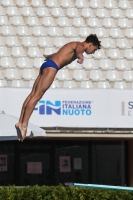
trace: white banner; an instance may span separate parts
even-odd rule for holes
[[[42,162],[27,162],[27,173],[30,174],[42,174]]]
[[[71,172],[71,167],[70,156],[60,156],[59,159],[59,166],[60,172]]]
[[[7,155],[0,155],[0,172],[5,171],[7,171]]]
[[[91,89],[93,90],[85,89],[49,89],[39,102],[37,103],[30,119],[30,122],[35,124],[41,127],[100,127],[117,128],[115,127],[122,128],[133,128],[133,90],[127,90],[105,89]],[[16,88],[0,88],[0,110],[4,110],[6,114],[13,115],[19,117],[22,105],[25,99],[30,92],[29,88],[24,89]]]

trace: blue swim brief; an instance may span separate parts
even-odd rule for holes
[[[42,70],[49,67],[55,68],[58,72],[59,69],[55,62],[52,60],[48,60],[42,64],[40,68],[40,70]]]

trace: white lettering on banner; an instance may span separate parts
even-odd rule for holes
[[[63,127],[97,127],[102,128],[107,127],[111,128],[115,127],[126,128],[133,128],[133,90],[122,90],[112,89],[108,90],[102,89],[95,89],[91,90],[83,89],[49,89],[39,102],[37,103],[29,121],[41,127],[54,127],[58,126]],[[31,91],[29,88],[0,88],[0,110],[3,110],[6,114],[13,115],[19,118],[22,106],[25,99]]]

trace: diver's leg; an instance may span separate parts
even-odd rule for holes
[[[50,67],[43,69],[39,79],[36,86],[34,94],[33,94],[27,103],[27,105],[26,105],[22,121],[19,125],[19,128],[21,132],[22,137],[25,138],[26,136],[26,135],[28,124],[29,119],[34,109],[34,108],[38,101],[39,101],[46,91],[50,86],[52,83],[57,72],[58,71],[54,68]]]

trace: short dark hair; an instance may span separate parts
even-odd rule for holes
[[[101,49],[102,47],[100,43],[102,42],[100,40],[99,42],[97,35],[95,34],[91,34],[86,38],[85,42],[90,43],[92,43],[96,46],[98,46],[98,49]]]

